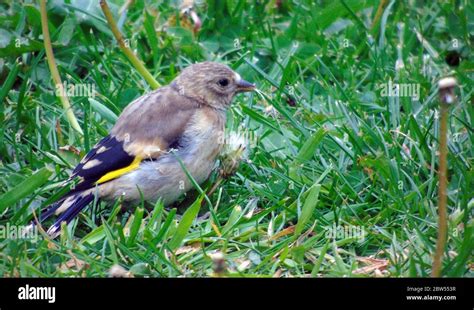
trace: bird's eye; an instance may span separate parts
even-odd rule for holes
[[[223,87],[227,86],[229,84],[229,80],[225,78],[224,79],[220,79],[218,82],[219,85]]]

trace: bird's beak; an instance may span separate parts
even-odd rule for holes
[[[242,79],[240,79],[237,83],[237,91],[242,92],[252,91],[255,89],[255,85],[249,82]]]

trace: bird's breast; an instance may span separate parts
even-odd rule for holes
[[[215,163],[216,159],[222,148],[224,140],[224,132],[225,114],[218,112],[211,111],[204,109],[196,113],[192,120],[191,124],[185,133],[187,145],[183,151],[182,155],[187,168],[196,180],[196,181],[201,182],[207,179]]]

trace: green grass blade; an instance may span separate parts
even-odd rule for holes
[[[38,188],[47,182],[49,178],[53,172],[46,167],[44,167],[32,175],[9,191],[5,193],[0,196],[0,212],[2,212],[8,207],[14,204],[20,200],[30,195]]]
[[[176,232],[169,242],[168,247],[172,250],[177,249],[181,244],[189,230],[194,220],[197,216],[201,207],[201,203],[204,197],[201,195],[185,212],[182,217],[178,225]]]
[[[319,184],[314,184],[310,189],[307,197],[305,201],[295,229],[295,236],[300,235],[304,229],[305,226],[309,221],[318,202],[321,185]]]

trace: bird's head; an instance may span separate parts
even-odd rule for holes
[[[242,79],[239,74],[235,72],[227,66],[216,62],[202,62],[190,66],[184,69],[180,74],[173,82],[173,84],[180,94],[198,101],[218,109],[226,108],[230,104],[232,99],[235,94],[240,92],[251,91],[255,89],[255,85]]]

